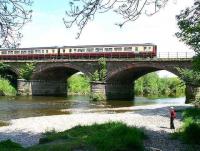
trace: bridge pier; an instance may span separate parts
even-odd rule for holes
[[[190,85],[187,84],[186,87],[185,91],[186,99],[185,103],[191,103],[198,99],[200,99],[200,86]]]
[[[134,85],[131,83],[116,83],[100,82],[92,82],[91,85],[91,92],[94,93],[99,93],[103,95],[107,100],[129,100],[134,98],[134,88],[133,90]]]
[[[25,95],[42,96],[63,96],[67,95],[67,86],[66,81],[54,81],[36,80],[32,80],[28,81],[24,79],[18,79],[17,90],[19,95]]]

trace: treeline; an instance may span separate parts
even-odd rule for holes
[[[140,78],[136,81],[135,82],[135,89],[133,90],[136,96],[153,97],[175,97],[184,96],[185,92],[185,86],[177,77],[169,78],[161,78],[155,73],[150,73]],[[68,92],[72,94],[89,94],[90,90],[90,85],[89,81],[91,81],[85,75],[81,74],[76,74],[68,79]]]
[[[72,76],[68,79],[67,84],[68,90],[68,94],[75,94],[84,95],[89,94],[90,90],[90,81],[88,77],[83,74],[76,74]]]
[[[177,97],[184,96],[185,92],[185,85],[182,83],[183,82],[176,77],[170,78],[161,78],[155,73],[150,73],[136,80],[135,85],[135,94],[139,96],[152,97]]]

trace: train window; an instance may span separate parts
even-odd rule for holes
[[[34,52],[34,50],[31,50],[31,54],[35,53]]]
[[[13,51],[8,51],[8,54],[13,54]]]
[[[48,50],[46,50],[46,53],[48,53]]]
[[[93,52],[94,50],[94,48],[87,48],[86,51],[89,52]]]
[[[135,51],[138,51],[138,47],[135,47]]]
[[[144,51],[148,50],[147,49],[147,47],[144,47]]]
[[[84,48],[80,48],[79,47],[78,52],[85,52],[85,49]]]
[[[65,53],[65,49],[63,49],[63,53]]]
[[[26,54],[26,51],[21,51],[21,54]]]
[[[122,51],[122,48],[121,47],[118,47],[114,48],[114,51]]]
[[[55,50],[53,48],[52,53],[55,53]]]
[[[14,51],[14,54],[19,54],[21,52],[19,51]]]
[[[105,51],[108,52],[112,52],[112,48],[105,48]]]
[[[2,54],[7,54],[7,51],[2,51]]]
[[[95,48],[95,52],[103,52],[103,48]]]
[[[42,50],[42,53],[44,53],[44,50]]]
[[[74,49],[74,52],[76,52],[76,49]]]
[[[31,54],[31,50],[28,50],[28,54]]]
[[[151,47],[149,45],[148,49],[151,50]]]
[[[124,51],[132,51],[132,47],[124,47]]]

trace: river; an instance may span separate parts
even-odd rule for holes
[[[178,98],[168,98],[154,99],[150,99],[142,97],[136,97],[134,101],[133,100],[129,101],[120,101],[114,100],[116,101],[93,102],[89,101],[89,97],[87,96],[79,96],[57,97],[43,97],[35,96],[31,97],[29,96],[25,97],[21,97],[17,96],[18,97],[0,97],[0,120],[7,121],[7,120],[23,118],[27,117],[46,116],[52,115],[69,114],[74,114],[83,112],[124,112],[127,110],[114,110],[117,108],[121,109],[120,108],[136,106],[140,105],[161,104],[184,104],[185,99],[184,97]],[[110,109],[108,110],[103,110],[105,109]]]

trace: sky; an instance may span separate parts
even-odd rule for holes
[[[150,17],[146,16],[142,16],[137,20],[133,22],[129,22],[120,28],[114,24],[119,21],[119,17],[113,13],[109,13],[97,15],[94,20],[87,25],[83,31],[81,36],[79,39],[75,39],[77,31],[75,28],[66,29],[62,19],[65,15],[65,11],[69,8],[69,0],[35,0],[32,6],[33,14],[32,21],[24,26],[22,32],[23,36],[20,47],[30,47],[47,46],[82,45],[105,44],[116,44],[139,43],[153,43],[157,45],[159,53],[170,52],[176,53],[177,52],[181,52],[185,54],[184,52],[193,52],[184,43],[179,41],[175,36],[175,34],[178,30],[175,15],[179,14],[180,10],[184,9],[189,6],[191,6],[194,1],[192,0],[169,0],[168,5],[158,13]]]

